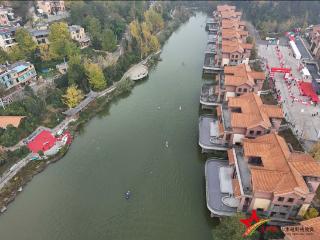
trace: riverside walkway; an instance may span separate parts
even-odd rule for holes
[[[29,141],[42,131],[44,130],[48,130],[54,134],[55,134],[62,129],[66,129],[70,122],[74,121],[77,119],[76,115],[88,106],[91,102],[97,98],[104,96],[109,93],[110,93],[116,89],[116,84],[100,92],[91,91],[87,94],[86,98],[82,101],[75,107],[63,112],[67,117],[59,124],[55,128],[51,129],[47,128],[43,126],[39,126],[36,130],[27,137],[23,139],[17,144],[11,147],[5,148],[3,149],[6,150],[13,151],[21,147],[26,145],[28,141]],[[35,154],[31,153],[25,157],[15,164],[9,169],[0,176],[0,189],[2,189],[10,179],[16,175],[21,169],[29,163],[34,155]],[[158,51],[140,62],[134,65],[126,71],[120,81],[125,79],[131,76],[132,70],[143,64],[146,64],[149,59],[154,55],[158,54],[162,51]]]

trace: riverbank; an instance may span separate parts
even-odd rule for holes
[[[11,179],[8,182],[0,191],[0,211],[6,209],[9,204],[20,194],[20,189],[25,187],[32,179],[36,175],[44,170],[49,165],[61,159],[67,152],[69,148],[62,148],[60,152],[48,160],[44,161],[31,161],[24,167]],[[74,138],[78,134],[88,121],[97,115],[108,111],[108,108],[113,101],[122,97],[127,97],[134,86],[134,82],[126,78],[126,72],[123,77],[119,82],[115,83],[115,90],[103,96],[92,101],[79,115],[76,121],[69,123],[68,127]],[[159,34],[162,39],[162,46],[176,29],[188,19],[182,21],[177,19],[168,24],[168,28]],[[150,68],[157,63],[159,59],[157,54],[151,54],[145,63]]]

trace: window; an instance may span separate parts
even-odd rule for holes
[[[261,131],[257,131],[257,135],[261,135]]]
[[[294,198],[290,198],[286,201],[292,203],[294,200]]]
[[[249,132],[250,135],[253,135],[254,133],[253,129],[252,131],[251,129]]]
[[[278,197],[277,201],[278,200],[280,202],[284,201],[284,197]]]
[[[273,217],[276,213],[277,212],[271,212],[270,217]]]
[[[247,92],[247,89],[245,88],[242,90],[245,92]]]
[[[303,201],[306,199],[303,197],[301,197],[300,200]]]
[[[242,88],[238,88],[238,91],[241,92],[242,92]]]
[[[285,216],[287,214],[285,213],[280,213],[281,216]]]

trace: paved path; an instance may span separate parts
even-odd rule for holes
[[[19,143],[12,147],[4,148],[4,150],[8,150],[12,151],[17,149],[23,146],[34,137],[44,130],[48,130],[54,134],[55,134],[62,129],[66,129],[69,123],[76,120],[76,116],[74,116],[88,106],[88,104],[97,98],[101,97],[115,90],[116,86],[114,85],[100,92],[95,92],[91,91],[83,101],[79,103],[77,107],[70,109],[64,112],[67,116],[62,122],[52,129],[47,128],[42,126],[40,126],[32,133],[26,138],[21,140]],[[5,184],[23,168],[26,164],[30,162],[33,155],[35,154],[31,153],[28,156],[18,162],[0,176],[0,189],[5,186]],[[160,53],[160,50],[158,52],[149,56],[137,64],[133,65],[130,69],[128,69],[121,79],[120,81],[125,79],[129,76],[133,69],[135,69],[138,65],[145,64],[152,56]]]

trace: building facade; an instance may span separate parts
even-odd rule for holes
[[[9,49],[13,46],[17,44],[16,39],[15,41],[15,36],[16,28],[14,27],[1,27],[0,30],[0,46],[3,50],[7,51]]]
[[[34,67],[31,63],[23,61],[20,61],[13,64],[7,65],[0,65],[0,84],[4,86],[7,90],[8,89],[29,83],[36,78],[37,74]]]
[[[65,11],[65,6],[64,1],[58,0],[45,0],[41,1],[37,1],[37,5],[36,3],[39,12],[42,13],[49,15],[58,14],[56,13]]]
[[[259,214],[278,222],[288,222],[301,220],[311,203],[316,194],[316,191],[320,183],[320,165],[310,155],[300,152],[296,152],[290,149],[284,139],[275,133],[271,133],[266,135],[258,137],[254,139],[244,138],[242,142],[242,146],[236,146],[227,151],[229,163],[224,163],[224,165],[218,165],[213,162],[212,171],[218,172],[218,184],[208,183],[214,189],[208,189],[207,191],[226,193],[230,199],[226,201],[215,199],[216,205],[211,201],[211,206],[216,206],[216,208],[210,210],[213,215],[228,216],[237,212],[251,212],[254,208]],[[230,207],[230,201],[232,202],[232,208],[226,208],[230,211],[225,211],[226,207]]]
[[[12,8],[1,6],[0,7],[0,26],[19,26],[20,24],[21,18],[19,17],[15,17],[14,13]]]
[[[78,25],[73,25],[69,26],[69,31],[72,39],[78,43],[81,49],[88,47],[90,44],[90,39],[86,34],[84,28]]]

